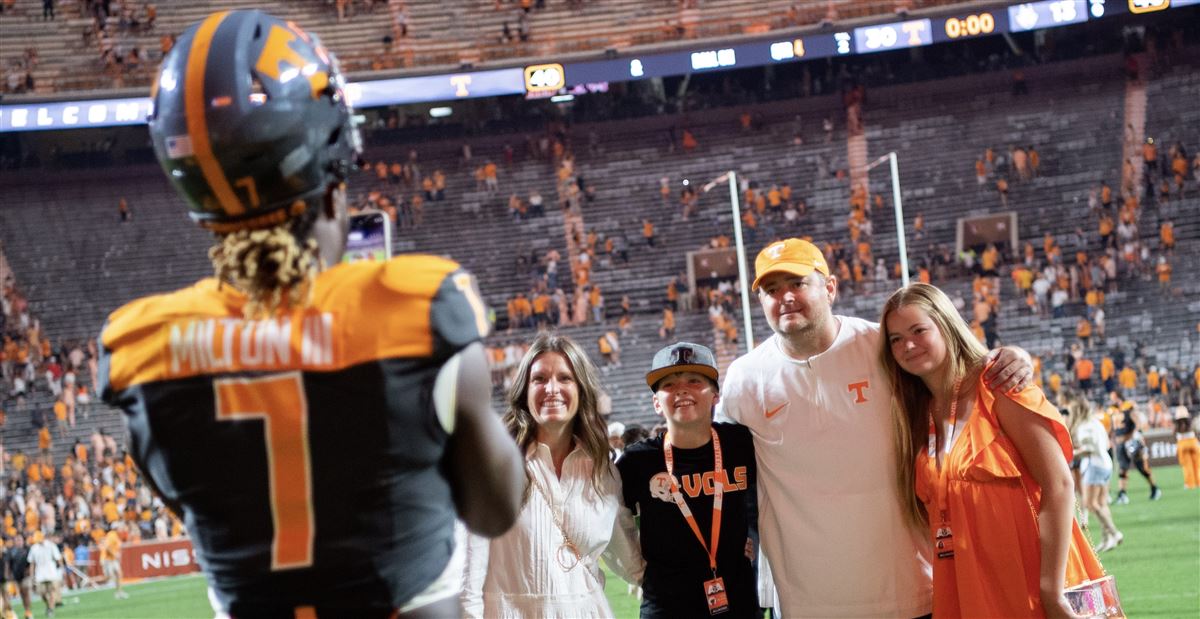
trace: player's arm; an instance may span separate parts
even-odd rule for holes
[[[526,482],[522,458],[514,441],[491,408],[490,373],[482,344],[475,342],[459,353],[454,428],[447,445],[445,467],[450,479],[454,500],[459,516],[472,532],[488,537],[498,537],[510,528],[519,514]]]
[[[438,418],[449,435],[442,468],[449,480],[458,515],[470,531],[486,537],[496,537],[509,529],[519,513],[525,489],[524,459],[491,406],[491,376],[482,341],[490,329],[485,307],[473,277],[465,270],[455,269],[446,274],[434,296],[430,311],[430,322],[435,338],[435,356],[446,358],[434,388]],[[427,268],[458,267],[452,263],[427,262]],[[393,261],[390,266],[398,268],[405,262]]]

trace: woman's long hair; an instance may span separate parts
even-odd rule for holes
[[[954,381],[967,376],[969,372],[979,369],[987,353],[986,347],[977,339],[950,300],[939,288],[923,283],[914,283],[895,292],[885,303],[880,320],[881,331],[879,359],[887,374],[892,388],[892,415],[896,445],[896,486],[907,516],[914,525],[923,527],[927,525],[927,516],[915,493],[915,469],[916,455],[927,437],[929,408],[933,395],[921,379],[903,370],[896,361],[892,353],[887,330],[887,322],[890,315],[902,307],[913,306],[925,312],[938,329],[946,344],[950,374],[946,379]]]
[[[1092,415],[1094,410],[1094,406],[1090,400],[1082,393],[1073,390],[1065,397],[1065,409],[1067,413],[1066,425],[1070,436],[1074,438],[1076,429],[1084,422],[1088,420]]]
[[[599,494],[605,474],[612,474],[609,468],[611,448],[607,439],[607,428],[598,408],[601,389],[597,371],[582,348],[569,337],[551,333],[542,333],[536,337],[520,363],[507,396],[507,409],[502,419],[524,455],[537,439],[538,424],[528,406],[528,397],[531,367],[538,357],[546,353],[561,353],[566,359],[577,384],[577,412],[573,420],[572,436],[592,462],[592,486]],[[523,501],[528,499],[531,484],[527,484]]]

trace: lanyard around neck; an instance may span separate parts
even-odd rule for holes
[[[936,426],[933,406],[928,411],[929,424],[928,445],[928,456],[932,461],[938,473],[938,482],[935,490],[937,503],[943,522],[947,521],[947,491],[946,487],[949,467],[948,452],[942,462],[938,462]],[[955,381],[952,392],[948,425],[943,445],[952,449],[956,428],[958,407],[959,392],[963,378],[959,376]]]
[[[953,387],[948,426],[943,444],[946,447],[952,446],[956,429],[958,402],[961,384],[963,379],[960,377],[956,379]],[[934,408],[931,406],[928,411],[929,428],[928,441],[928,456],[934,459],[935,465],[937,464],[937,446],[936,423],[934,413]],[[943,467],[938,466],[939,469]]]
[[[724,479],[722,453],[719,438],[715,430],[710,427],[714,454],[714,479],[713,508],[711,534],[711,545],[706,543],[695,518],[680,492],[680,485],[674,475],[674,465],[673,452],[669,432],[664,439],[664,456],[667,472],[671,482],[671,495],[694,534],[710,558],[710,566],[715,578],[717,566],[717,552],[721,522],[724,487]]]

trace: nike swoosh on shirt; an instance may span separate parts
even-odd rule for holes
[[[771,419],[787,405],[786,403],[771,410],[765,412],[765,416],[767,419]]]

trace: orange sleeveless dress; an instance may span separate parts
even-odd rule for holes
[[[979,380],[972,412],[942,464],[949,467],[942,491],[953,535],[953,558],[933,558],[934,618],[970,617],[1045,617],[1040,596],[1040,543],[1037,518],[1040,508],[1041,488],[1033,478],[1011,440],[1002,431],[994,411],[995,395]],[[1065,587],[1103,576],[1105,572],[1078,525],[1073,518]],[[1036,385],[1030,385],[1012,398],[1026,410],[1049,421],[1067,462],[1072,458],[1072,445],[1060,414]],[[940,481],[935,461],[921,448],[916,461],[915,491],[929,513],[931,540],[941,520],[935,492]]]

